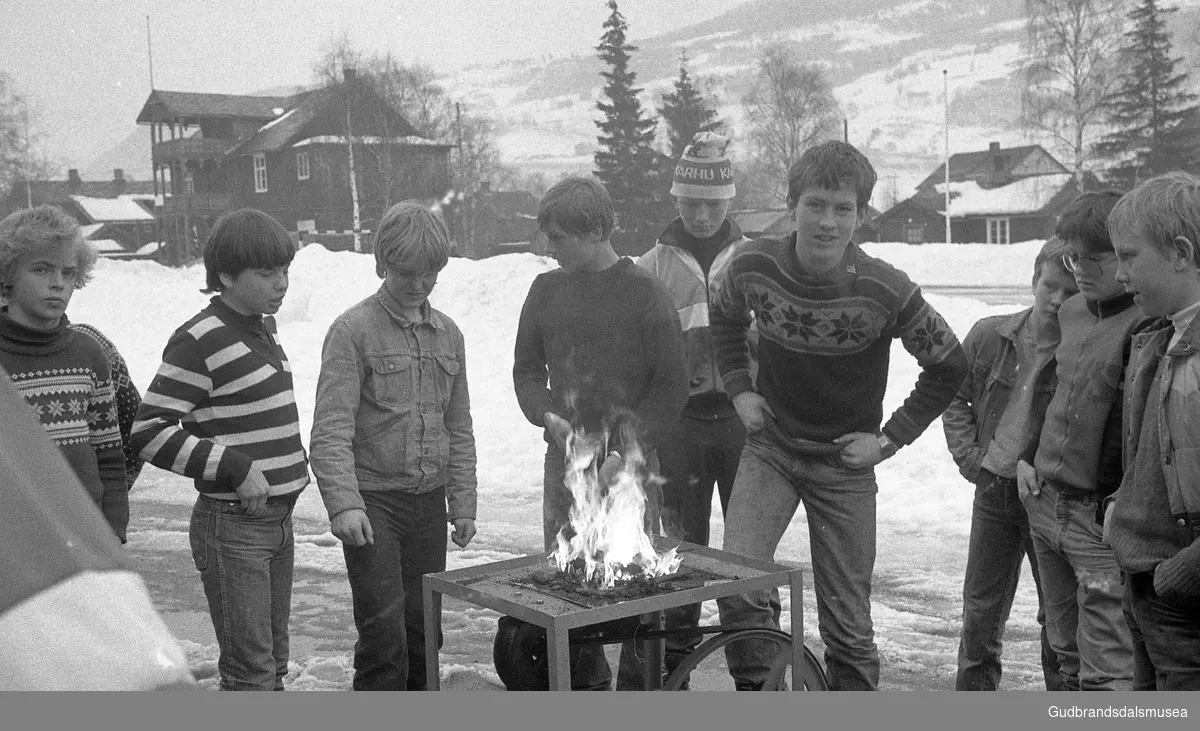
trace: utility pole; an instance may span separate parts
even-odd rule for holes
[[[945,243],[952,244],[950,208],[950,158],[949,135],[949,108],[948,85],[948,70],[943,69],[944,93],[944,116],[945,138],[944,160],[945,176],[944,186],[945,216]]]
[[[25,140],[25,176],[27,199],[27,207],[32,209],[33,203],[31,185],[31,178],[33,170],[32,155],[32,147],[29,129],[29,115],[28,106],[22,112]]]
[[[469,197],[466,191],[457,191],[460,202],[459,206],[460,230],[462,237],[460,255],[473,257],[474,249],[471,235],[468,231],[468,217],[466,209],[469,201],[473,203],[473,198]],[[456,134],[457,164],[459,171],[459,180],[461,184],[466,184],[467,177],[464,173],[463,158],[463,141],[460,103],[455,102],[456,116]],[[453,190],[454,186],[452,179],[451,184]]]
[[[844,142],[849,144],[848,125],[848,118],[843,120],[844,124]]]

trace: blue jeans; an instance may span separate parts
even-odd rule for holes
[[[1185,691],[1200,691],[1200,605],[1187,606],[1165,601],[1158,596],[1153,587],[1154,572],[1125,575],[1124,614],[1131,630],[1134,656],[1134,690]]]
[[[726,521],[723,550],[772,562],[779,542],[802,501],[808,520],[819,631],[826,646],[825,659],[831,690],[877,690],[880,664],[871,619],[870,592],[876,545],[876,483],[873,468],[854,470],[842,466],[838,457],[793,454],[767,430],[750,434],[740,461]],[[779,627],[780,605],[776,588],[717,600],[722,624]],[[742,641],[727,646],[726,654],[731,675],[739,689],[760,689],[778,651],[766,643]]]
[[[354,655],[355,673],[352,686],[355,691],[421,691],[427,688],[422,575],[445,571],[448,532],[446,496],[443,488],[422,494],[396,491],[361,491],[375,543],[357,547],[342,544],[353,600],[353,614],[358,635]]]
[[[294,539],[291,517],[294,501],[267,502],[261,513],[253,516],[247,514],[239,502],[214,499],[199,495],[195,504],[190,525],[190,539],[194,562],[200,573],[219,648],[218,668],[221,690],[282,690],[289,657],[289,639],[288,626],[293,579]]]
[[[1131,690],[1133,677],[1132,638],[1123,614],[1120,570],[1111,549],[1103,543],[1101,529],[1095,518],[1098,500],[1093,496],[1066,495],[1054,484],[1042,480],[1041,494],[1025,501],[1041,582],[1048,638],[1057,655],[1064,684],[1068,690]]]
[[[1028,556],[1039,600],[1038,621],[1041,626],[1041,662],[1046,690],[1065,690],[1054,649],[1050,644],[1045,625],[1041,582],[1025,509],[1019,501],[1016,479],[999,478],[985,470],[980,475],[974,498],[968,556],[963,588],[963,623],[959,647],[956,691],[996,691],[1002,675],[1002,637],[1020,579],[1022,561]]]

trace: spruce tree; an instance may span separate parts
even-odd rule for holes
[[[628,43],[626,36],[628,27],[614,0],[608,0],[610,14],[603,25],[605,31],[596,50],[607,67],[601,73],[605,80],[604,92],[608,101],[597,102],[597,107],[604,115],[604,119],[596,122],[601,133],[598,137],[599,146],[595,154],[596,175],[607,188],[617,212],[620,229],[614,237],[613,244],[622,253],[633,253],[634,248],[648,248],[653,242],[653,231],[663,196],[661,189],[662,167],[659,154],[653,149],[657,120],[644,116],[638,94],[642,90],[634,86],[636,75],[629,67],[630,54],[638,48]]]
[[[698,132],[711,131],[722,125],[715,112],[693,84],[687,69],[687,58],[685,53],[680,59],[679,76],[674,85],[674,92],[664,94],[658,112],[666,123],[669,143],[669,154],[672,160],[678,160],[686,147]]]
[[[1171,38],[1166,26],[1166,17],[1177,11],[1177,7],[1167,7],[1154,0],[1143,0],[1128,15],[1133,25],[1126,33],[1121,53],[1123,72],[1118,88],[1109,103],[1111,125],[1116,129],[1101,141],[1097,151],[1114,162],[1107,172],[1108,181],[1126,189],[1154,175],[1182,168],[1193,154],[1194,142],[1179,130],[1180,124],[1195,111],[1193,104],[1197,97],[1187,91],[1187,73],[1176,69],[1182,59],[1172,56]]]

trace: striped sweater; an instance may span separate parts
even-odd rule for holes
[[[174,332],[165,348],[162,364],[144,396],[130,438],[141,457],[156,466],[193,478],[198,491],[215,499],[237,500],[236,487],[247,477],[252,465],[261,470],[270,486],[269,499],[293,499],[309,482],[306,454],[301,439],[291,371],[283,349],[274,341],[274,318],[241,315],[215,296],[209,306]]]

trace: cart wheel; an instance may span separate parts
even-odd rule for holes
[[[754,628],[723,632],[712,637],[701,644],[678,665],[664,684],[663,691],[676,691],[697,666],[715,652],[734,642],[749,640],[760,640],[775,644],[779,651],[778,658],[768,674],[762,690],[767,691],[780,690],[791,656],[791,635],[780,630],[765,628]],[[805,645],[803,654],[804,662],[802,673],[793,673],[793,677],[802,676],[805,691],[828,691],[828,684],[824,670],[816,656]]]

